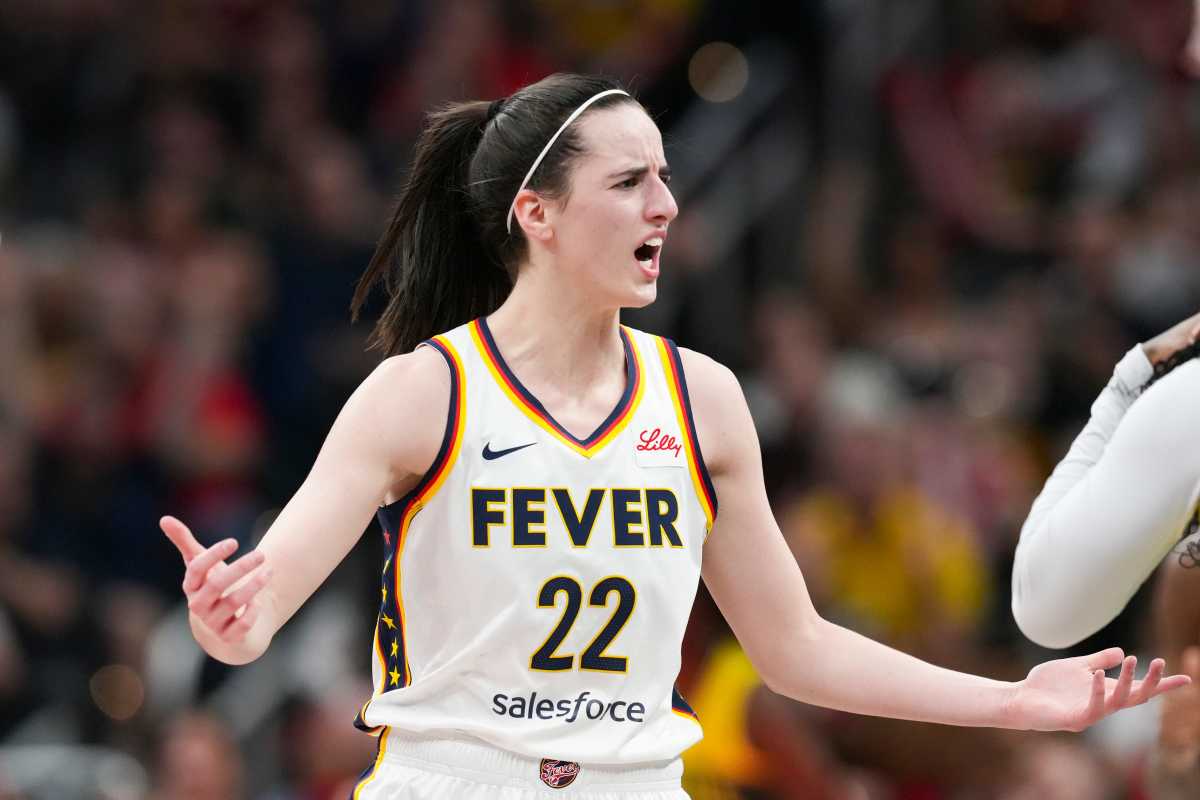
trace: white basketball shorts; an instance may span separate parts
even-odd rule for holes
[[[681,786],[682,759],[630,766],[590,765],[545,758],[537,759],[506,752],[481,741],[467,737],[434,739],[419,737],[390,728],[385,731],[378,758],[356,785],[351,800],[552,800],[557,797],[578,800],[690,800]]]

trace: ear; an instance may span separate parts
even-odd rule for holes
[[[528,189],[523,189],[517,194],[514,210],[514,226],[519,226],[527,238],[547,241],[552,238],[553,232],[548,215],[546,202],[535,191]]]

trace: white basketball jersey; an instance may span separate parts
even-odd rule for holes
[[[465,733],[517,754],[599,764],[621,764],[672,759],[701,738],[700,724],[674,686],[680,666],[681,642],[697,588],[703,544],[715,513],[715,495],[698,446],[679,355],[671,341],[622,327],[628,385],[618,405],[592,435],[580,441],[558,424],[505,364],[483,318],[426,342],[444,355],[451,372],[451,398],[445,437],[433,466],[407,496],[379,511],[386,553],[373,658],[374,694],[360,713],[357,725],[377,735],[389,727],[431,735]]]

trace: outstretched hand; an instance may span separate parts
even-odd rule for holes
[[[259,605],[255,599],[270,577],[270,567],[264,566],[265,556],[257,549],[228,565],[225,560],[238,550],[236,540],[226,539],[206,549],[197,541],[187,526],[174,517],[167,516],[160,519],[160,527],[180,552],[187,567],[182,585],[191,615],[222,641],[233,644],[243,641],[258,617]]]
[[[1132,680],[1137,661],[1135,656],[1125,657],[1121,648],[1111,648],[1091,655],[1050,661],[1036,666],[1025,679],[1017,684],[1012,706],[1016,727],[1043,731],[1058,730],[1081,731],[1114,712],[1144,703],[1154,697],[1190,684],[1191,680],[1187,675],[1164,676],[1165,662],[1161,659],[1152,660],[1143,681]],[[1104,671],[1118,665],[1122,666],[1118,679],[1106,678]]]

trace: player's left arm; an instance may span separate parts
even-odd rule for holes
[[[1004,682],[936,667],[823,619],[813,606],[802,575],[771,513],[762,474],[761,456],[755,428],[739,384],[731,371],[704,356],[680,349],[701,446],[717,495],[719,513],[705,546],[703,572],[705,583],[760,675],[772,690],[800,701],[851,712],[946,724],[1049,730],[1080,730],[1118,709],[1139,704],[1160,693],[1187,684],[1187,676],[1162,677],[1164,662],[1154,659],[1144,681],[1132,681],[1135,660],[1116,647],[1089,656],[1051,661],[1035,667],[1023,682]],[[1122,664],[1119,679],[1106,679],[1103,670]]]

